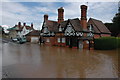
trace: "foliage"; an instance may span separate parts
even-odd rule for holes
[[[113,18],[112,22],[113,20],[113,24],[111,28],[113,35],[113,36],[117,36],[120,32],[120,13],[116,14],[117,15]]]
[[[111,31],[113,37],[114,35],[116,37],[119,33],[120,35],[120,6],[119,9],[118,13],[115,13],[117,14],[113,17],[112,22],[114,23],[105,23],[105,24],[110,31]]]

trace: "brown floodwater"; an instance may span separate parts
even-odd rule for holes
[[[68,48],[64,47],[48,46],[36,44],[24,43],[26,44],[7,43],[2,43],[2,71],[3,76],[11,78],[117,78],[118,76],[118,51],[116,50],[109,50],[105,51],[95,50],[84,50]]]

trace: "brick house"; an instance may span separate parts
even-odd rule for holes
[[[58,21],[54,21],[48,20],[48,15],[44,15],[44,20],[41,31],[41,38],[44,42],[44,43],[48,45],[65,46],[75,48],[90,48],[91,43],[93,43],[94,38],[97,38],[107,36],[111,36],[111,33],[102,22],[102,21],[91,18],[90,18],[88,22],[87,21],[87,6],[85,5],[81,5],[81,17],[79,21],[79,18],[70,19],[66,20],[64,20],[64,11],[63,7],[59,8],[58,11]]]

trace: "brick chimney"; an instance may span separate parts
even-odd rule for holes
[[[26,26],[26,23],[23,23],[23,26]]]
[[[33,23],[31,23],[31,27],[33,30]]]
[[[48,15],[46,13],[44,16],[44,21],[48,20]]]
[[[63,7],[62,7],[58,9],[58,23],[62,22],[63,20],[64,22],[64,11]]]
[[[87,10],[87,6],[85,5],[81,5],[80,9],[81,7],[81,24],[84,30],[87,30],[87,16],[86,18]]]
[[[18,22],[18,26],[20,29],[21,25],[21,22]]]

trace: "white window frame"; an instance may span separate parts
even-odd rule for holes
[[[46,26],[44,29],[44,33],[48,33],[48,30]]]
[[[57,38],[57,42],[60,43],[60,38]]]
[[[65,43],[65,38],[62,38],[62,43]]]
[[[59,26],[59,32],[62,32],[62,28],[63,27]]]

